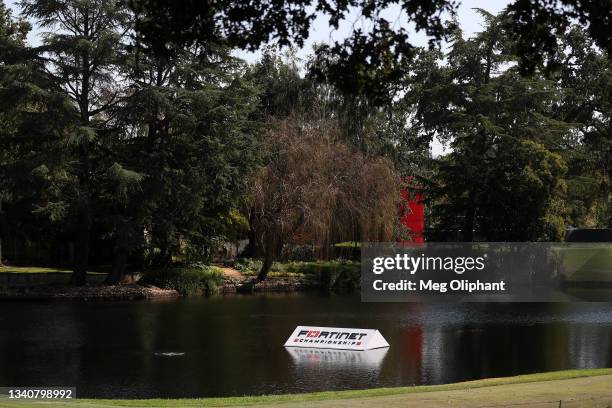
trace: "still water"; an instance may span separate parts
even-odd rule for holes
[[[227,396],[445,383],[481,378],[574,368],[612,367],[612,304],[462,304],[458,305],[376,304],[361,303],[359,297],[309,294],[238,296],[158,302],[86,303],[0,302],[0,386],[76,386],[78,397],[134,398]],[[306,349],[285,349],[282,344],[298,324],[379,329],[391,345],[389,349],[369,352],[313,351]]]

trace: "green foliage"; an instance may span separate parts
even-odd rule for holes
[[[328,290],[339,291],[351,291],[360,287],[360,263],[358,262],[339,259],[338,260],[322,261],[303,261],[273,262],[268,276],[275,278],[299,278],[301,277],[318,281]],[[244,276],[254,276],[258,274],[261,268],[262,262],[259,260],[248,258],[238,258],[232,264],[233,268],[238,269]]]
[[[279,263],[273,263],[271,271],[282,271],[294,273],[300,273],[314,277],[323,284],[325,288],[338,292],[351,291],[360,287],[360,265],[358,262],[342,260],[334,260],[330,261],[297,262]]]
[[[343,248],[360,248],[361,246],[361,242],[353,241],[347,241],[345,242],[336,243],[334,246],[336,247]]]
[[[313,21],[318,18],[328,21],[335,30],[340,26],[353,26],[349,35],[338,39],[329,38],[329,42],[315,51],[320,62],[312,72],[320,78],[332,83],[345,94],[364,95],[379,103],[389,103],[401,88],[397,85],[405,76],[411,74],[410,65],[417,53],[409,27],[425,34],[431,50],[443,40],[448,40],[456,26],[456,12],[461,2],[452,0],[361,0],[326,2],[311,0],[289,0],[278,3],[268,0],[257,0],[246,2],[223,1],[211,3],[191,0],[178,3],[171,0],[134,0],[129,2],[138,17],[137,32],[161,54],[171,54],[175,46],[196,43],[225,42],[231,46],[252,51],[267,43],[273,42],[283,46],[295,45],[301,48],[310,34]],[[554,57],[555,52],[563,47],[558,40],[572,23],[577,22],[586,27],[594,43],[612,53],[612,36],[609,23],[612,6],[608,0],[590,1],[571,0],[549,1],[536,1],[515,0],[508,3],[504,25],[505,36],[513,40],[519,66],[522,73],[535,73],[544,65],[549,72],[558,67],[559,63]]]
[[[91,1],[26,0],[22,2],[23,14],[50,31],[43,39],[43,48],[28,49],[22,46],[28,28],[19,21],[1,25],[0,32],[10,35],[12,53],[1,54],[0,75],[0,120],[7,125],[0,132],[0,176],[0,193],[10,190],[15,206],[3,206],[15,220],[23,221],[37,231],[35,217],[56,234],[75,243],[75,284],[84,282],[93,230],[111,243],[114,268],[113,280],[118,281],[124,272],[128,256],[145,251],[160,255],[151,260],[153,264],[168,265],[174,256],[202,260],[224,241],[243,234],[248,222],[237,213],[244,193],[246,174],[258,163],[257,126],[250,117],[257,103],[257,90],[244,76],[245,67],[226,47],[211,43],[177,49],[171,57],[158,57],[127,33],[132,31],[133,17],[123,3],[109,0]],[[186,241],[189,254],[182,250]],[[2,17],[9,16],[2,7]]]
[[[262,263],[260,260],[249,258],[238,258],[231,264],[234,268],[244,274],[253,274],[257,273],[261,269]]]
[[[430,179],[428,195],[433,204],[431,225],[437,228],[462,231],[464,240],[474,240],[473,231],[479,231],[487,241],[506,240],[519,241],[558,240],[562,238],[568,214],[563,202],[566,194],[565,175],[567,171],[567,163],[561,151],[571,134],[571,124],[556,117],[556,109],[561,99],[561,91],[556,83],[537,74],[530,77],[521,77],[514,63],[513,45],[504,29],[505,15],[494,16],[482,11],[486,24],[484,31],[469,39],[464,39],[460,31],[456,33],[445,64],[440,60],[442,56],[436,53],[424,54],[414,79],[416,91],[407,95],[406,103],[413,103],[424,130],[448,142],[453,151],[435,162],[438,169]]]
[[[433,24],[436,34],[450,34],[450,51],[412,48],[376,15],[375,9],[389,2],[361,4],[376,23],[370,34],[357,30],[346,42],[319,49],[308,63],[308,77],[301,74],[300,63],[292,49],[284,56],[268,48],[259,63],[249,66],[232,56],[231,46],[254,46],[266,41],[272,31],[289,43],[292,38],[285,24],[292,20],[303,28],[309,14],[277,14],[260,2],[231,5],[238,15],[215,8],[194,32],[189,19],[175,19],[187,10],[190,18],[202,11],[200,3],[184,8],[162,1],[154,11],[149,1],[119,2],[108,0],[24,0],[24,15],[49,32],[37,48],[27,47],[28,22],[15,18],[0,2],[0,229],[6,234],[58,245],[75,244],[76,268],[84,279],[92,232],[112,243],[106,257],[113,257],[113,280],[122,275],[129,257],[142,258],[159,268],[179,262],[207,261],[224,242],[253,235],[258,213],[253,211],[256,194],[245,197],[251,177],[265,162],[273,172],[259,174],[260,208],[270,212],[261,221],[261,228],[271,227],[267,245],[283,259],[313,259],[315,251],[341,239],[360,240],[368,231],[367,222],[381,219],[366,212],[385,201],[389,219],[395,215],[395,193],[373,187],[395,185],[392,180],[407,176],[427,188],[430,227],[464,230],[464,239],[472,239],[471,230],[483,232],[489,240],[561,240],[568,224],[580,227],[609,227],[612,220],[612,66],[608,52],[593,46],[593,31],[573,27],[558,34],[549,72],[535,68],[530,76],[521,76],[524,44],[511,31],[521,13],[516,3],[509,14],[492,15],[480,10],[486,29],[469,39],[433,17],[437,8],[453,10],[446,1],[428,3],[426,10],[408,9],[421,27]],[[343,266],[308,263],[272,263],[272,273],[317,276],[333,287],[344,281],[356,283],[353,272]],[[451,147],[451,154],[430,160],[429,142],[436,136]],[[258,21],[246,38],[241,25],[226,26],[222,18]],[[244,260],[235,265],[247,274],[261,270],[260,262]],[[266,145],[263,136],[271,129],[280,133]],[[384,220],[380,229],[406,232]],[[342,4],[337,10],[323,10],[341,21]],[[206,42],[177,41],[202,34]],[[370,173],[356,167],[362,161],[373,169]],[[147,41],[168,34],[170,41]],[[317,166],[327,178],[313,177]],[[172,31],[185,22],[189,31]],[[221,26],[231,30],[219,37]],[[403,6],[425,4],[414,0]]]
[[[10,46],[21,46],[25,45],[25,41],[28,33],[31,29],[31,25],[27,21],[19,19],[14,19],[10,10],[5,5],[4,1],[0,1],[0,41],[3,48],[3,52],[11,51]]]
[[[188,266],[175,266],[147,272],[140,281],[140,283],[154,285],[166,289],[172,289],[176,290],[183,296],[189,296],[205,294],[212,294],[216,293],[223,282],[223,274],[214,267],[201,264],[193,264]]]
[[[329,290],[338,291],[351,291],[360,287],[360,266],[359,262],[349,261],[341,260],[302,262],[304,261],[275,262],[271,265],[269,277],[285,277],[292,278],[303,277],[319,281],[323,286]],[[233,267],[241,272],[244,276],[252,276],[257,274],[261,268],[261,261],[248,258],[239,258],[233,263]]]
[[[127,62],[124,68],[131,83],[131,96],[117,113],[118,120],[129,137],[130,143],[118,145],[125,164],[145,176],[141,184],[142,195],[136,197],[131,206],[141,209],[134,215],[150,233],[145,243],[148,252],[159,254],[150,261],[155,264],[165,264],[182,251],[182,241],[186,241],[187,253],[180,254],[190,260],[207,260],[223,240],[235,237],[245,230],[246,219],[236,214],[245,190],[246,175],[258,162],[257,141],[257,126],[249,118],[257,103],[256,90],[242,74],[243,64],[231,56],[228,49],[211,44],[177,50],[171,58],[160,58],[145,48],[139,48]]]
[[[563,91],[560,105],[556,111],[557,118],[573,123],[574,131],[562,153],[568,165],[567,184],[567,195],[572,225],[577,227],[592,228],[610,227],[612,223],[612,125],[612,66],[610,55],[592,46],[592,40],[584,30],[578,27],[574,27],[559,38],[562,45],[555,57],[559,68],[556,77]]]

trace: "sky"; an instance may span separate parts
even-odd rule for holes
[[[320,16],[315,20],[311,28],[309,37],[302,48],[297,50],[298,57],[305,61],[312,50],[314,44],[321,43],[329,43],[335,40],[342,40],[350,33],[354,25],[367,31],[368,27],[361,22],[355,12],[343,22],[336,31],[329,26],[327,18]],[[462,0],[457,12],[457,20],[465,35],[470,36],[482,30],[482,19],[474,8],[481,8],[493,14],[500,12],[510,1],[506,0]],[[256,62],[261,55],[260,51],[254,52],[236,51],[235,55],[251,63]],[[411,42],[417,46],[427,46],[427,37],[423,34],[412,31],[413,35]],[[392,22],[398,20],[398,24],[402,24],[401,18],[397,18],[399,14],[399,8],[392,8],[386,11],[385,17]],[[40,43],[40,31],[35,25],[28,37],[29,42],[34,45]],[[440,142],[434,141],[431,146],[433,155],[438,156],[448,151]],[[4,0],[8,7],[17,15],[19,11],[17,4],[18,0]]]
[[[309,37],[303,48],[298,50],[298,56],[305,60],[312,51],[313,45],[319,43],[329,43],[333,40],[341,40],[346,37],[351,31],[353,24],[357,19],[356,26],[367,30],[367,26],[361,25],[357,18],[357,14],[351,14],[340,26],[337,30],[333,30],[328,23],[328,19],[323,16],[318,17],[314,22],[311,28]],[[460,0],[461,4],[458,10],[457,20],[465,35],[470,36],[482,30],[482,20],[477,12],[474,8],[481,8],[493,14],[497,14],[510,3],[510,0]],[[410,42],[417,46],[427,46],[427,37],[423,34],[412,31],[413,35]],[[249,62],[256,62],[262,53],[258,52],[253,53],[249,52],[237,52],[236,55]],[[388,9],[384,16],[390,21],[395,21],[399,13],[399,8]]]
[[[318,17],[314,22],[311,28],[309,37],[304,47],[298,51],[298,55],[303,58],[307,57],[315,43],[328,43],[332,40],[341,40],[349,34],[352,28],[353,23],[362,28],[368,29],[363,26],[357,18],[357,14],[351,14],[341,25],[338,30],[334,30],[329,26],[327,18],[323,16]],[[473,8],[482,8],[494,14],[500,12],[509,2],[509,0],[460,0],[461,4],[458,10],[458,21],[461,27],[468,36],[481,30],[482,19]],[[237,52],[238,55],[249,62],[256,62],[260,55],[260,52]],[[420,33],[414,33],[413,39],[413,43],[418,46],[425,46],[427,43],[427,38]],[[28,39],[33,44],[37,44],[40,40],[39,35],[41,31],[34,27]],[[8,7],[12,9],[15,15],[19,14],[18,0],[4,0]],[[398,15],[398,8],[391,8],[385,14],[389,20],[394,21]]]

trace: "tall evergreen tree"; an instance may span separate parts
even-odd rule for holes
[[[134,44],[134,49],[124,68],[124,74],[129,84],[129,98],[117,113],[117,122],[123,133],[121,145],[116,147],[121,165],[142,176],[138,193],[131,195],[131,203],[118,213],[121,223],[132,227],[115,229],[117,245],[114,251],[125,254],[130,249],[125,246],[131,236],[145,234],[147,248],[153,262],[167,264],[179,253],[181,244],[188,243],[199,253],[207,252],[214,245],[214,241],[228,233],[227,229],[232,212],[239,206],[246,174],[257,161],[256,128],[250,118],[257,101],[255,90],[243,76],[244,64],[230,56],[228,48],[215,44],[196,45],[177,50],[170,56],[160,57],[138,44]],[[116,281],[121,274],[118,269],[110,279]]]
[[[89,263],[91,232],[95,216],[96,187],[100,184],[100,179],[107,175],[107,170],[97,165],[104,153],[104,133],[108,131],[109,111],[121,99],[122,89],[115,74],[122,57],[121,43],[126,32],[128,14],[125,10],[123,2],[110,0],[25,0],[20,3],[24,16],[32,18],[43,28],[53,30],[43,35],[43,44],[38,50],[45,60],[48,71],[72,101],[75,109],[74,129],[63,142],[70,152],[69,171],[74,177],[75,185],[74,194],[63,197],[69,210],[74,230],[75,256],[73,283],[80,285],[84,284]]]
[[[470,39],[464,39],[459,31],[455,35],[446,61],[424,58],[420,76],[429,81],[417,99],[419,117],[432,133],[450,143],[453,152],[439,160],[439,173],[431,191],[436,203],[434,210],[441,228],[462,230],[462,240],[473,241],[475,229],[482,231],[489,240],[557,240],[563,238],[565,210],[561,204],[564,188],[563,175],[567,167],[558,151],[570,129],[566,123],[556,120],[553,114],[559,103],[558,89],[555,84],[536,74],[527,78],[520,76],[514,63],[513,46],[503,28],[505,15],[494,16],[481,10],[486,24],[484,31]]]
[[[45,70],[45,65],[36,52],[25,45],[25,38],[29,28],[29,24],[4,19],[3,23],[2,50],[0,68],[0,120],[2,124],[0,131],[0,184],[5,202],[2,225],[5,230],[9,226],[15,242],[16,237],[29,238],[46,236],[45,232],[57,230],[48,223],[60,219],[64,209],[58,198],[65,186],[70,184],[64,165],[65,156],[58,147],[62,134],[68,130],[71,114],[71,108],[55,83]],[[18,257],[14,250],[13,258]]]
[[[563,154],[568,163],[568,199],[571,210],[571,218],[573,226],[585,228],[603,228],[612,226],[612,61],[609,54],[592,45],[592,40],[583,28],[575,26],[560,38],[563,44],[555,58],[559,70],[552,76],[561,88],[561,103],[555,114],[561,120],[572,123],[574,127],[573,134],[564,147]]]
[[[26,36],[30,29],[29,25],[22,21],[15,20],[12,15],[10,9],[7,9],[3,1],[0,1],[0,86],[3,91],[10,86],[14,79],[10,67],[16,62],[20,62],[22,56],[18,55],[24,53],[25,40]],[[6,228],[8,221],[3,208],[3,202],[9,201],[11,188],[10,183],[11,179],[7,173],[9,163],[14,159],[13,153],[7,144],[2,143],[2,148],[0,151],[0,171],[2,171],[0,179],[0,266],[2,266],[3,259],[2,244],[2,239],[5,234]],[[15,123],[11,123],[11,115],[7,115],[5,110],[0,116],[0,121],[3,125],[0,129],[0,140],[4,141],[15,129]]]

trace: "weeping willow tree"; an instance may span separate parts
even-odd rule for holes
[[[324,248],[330,243],[348,240],[382,241],[391,239],[397,217],[397,207],[399,195],[399,180],[390,161],[380,157],[369,157],[355,151],[342,141],[341,132],[336,122],[327,120],[309,121],[293,116],[276,124],[266,139],[267,165],[253,174],[249,183],[251,199],[250,220],[255,247],[264,259],[257,279],[265,280],[273,262],[280,254],[284,246],[297,234],[308,237],[317,248]]]

